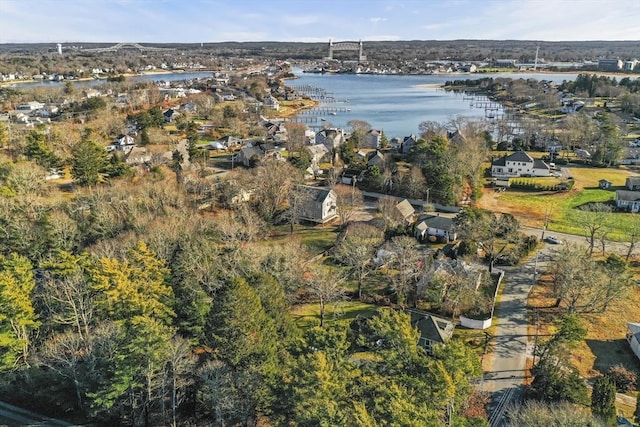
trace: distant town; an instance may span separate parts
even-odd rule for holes
[[[0,45],[0,424],[101,425],[334,426],[552,426],[561,418],[572,426],[629,426],[640,423],[638,380],[640,370],[640,68],[637,42],[436,41],[374,42],[330,40],[326,43],[203,43],[199,44],[83,43]],[[394,135],[381,124],[403,121]]]

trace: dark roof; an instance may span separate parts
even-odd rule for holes
[[[318,187],[299,185],[298,188],[303,189],[311,194],[311,196],[314,201],[322,203],[328,196],[332,190],[330,188],[322,187]]]
[[[612,182],[608,180],[604,179],[600,179],[599,182],[600,183],[607,183],[611,184]]]
[[[521,162],[532,162],[534,161],[532,157],[530,155],[523,151],[517,151],[508,156],[506,156],[506,160],[508,161]]]
[[[420,218],[418,222],[420,223],[424,222],[428,227],[440,230],[450,230],[453,226],[454,222],[452,218],[449,218],[441,216],[436,216],[431,215],[425,216]]]
[[[494,161],[493,160],[492,166],[502,166],[502,167],[506,166],[506,156],[503,156],[498,159]]]
[[[618,200],[631,201],[636,201],[640,200],[640,191],[618,190],[616,190],[616,199]]]
[[[640,183],[640,177],[627,177],[626,180],[627,186],[630,182],[632,184],[636,184]]]
[[[539,159],[535,159],[537,160],[534,160],[534,165],[532,166],[536,169],[550,169],[549,165],[548,165],[543,161]]]
[[[451,338],[455,325],[449,321],[432,315],[411,311],[409,313],[411,317],[411,322],[412,326],[418,329],[420,333],[420,337],[436,343],[444,343]]]

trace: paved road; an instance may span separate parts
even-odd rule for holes
[[[501,301],[495,313],[496,330],[495,335],[491,340],[492,349],[490,363],[490,367],[484,376],[483,389],[492,393],[492,404],[490,410],[492,427],[501,426],[504,414],[510,405],[521,400],[523,392],[523,383],[527,374],[526,367],[527,358],[531,357],[533,348],[529,338],[527,315],[527,297],[533,285],[540,272],[544,271],[552,253],[550,245],[545,245],[539,252],[522,265],[502,268],[505,272]],[[537,267],[538,275],[534,275]]]
[[[40,426],[61,427],[72,426],[74,425],[64,421],[51,418],[8,404],[4,402],[0,402],[0,426],[16,427],[21,426]]]

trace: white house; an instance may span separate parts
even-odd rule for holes
[[[457,237],[454,227],[454,219],[437,215],[429,215],[420,218],[417,222],[415,229],[415,237],[420,241],[425,241],[430,235],[440,239],[448,241],[454,241]]]
[[[615,201],[617,209],[627,210],[633,213],[636,213],[640,211],[640,191],[616,190],[615,197]]]
[[[263,100],[265,105],[270,109],[278,111],[280,106],[279,102],[276,98],[271,95],[267,95]]]
[[[539,177],[550,176],[550,166],[543,161],[538,159],[534,160],[528,153],[522,151],[518,151],[495,160],[492,164],[491,173],[493,177],[508,177],[531,176],[535,176]]]
[[[640,323],[633,323],[629,322],[627,325],[627,331],[626,338],[632,350],[636,357],[640,359]]]
[[[20,104],[17,106],[17,110],[24,111],[33,111],[38,110],[44,108],[45,104],[35,101],[31,101],[29,102]]]
[[[297,187],[309,193],[308,199],[303,207],[301,218],[305,220],[322,224],[332,220],[337,217],[337,197],[335,193],[332,189],[328,188],[305,186],[301,185]]]

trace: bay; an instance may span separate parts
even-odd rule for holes
[[[417,76],[411,75],[337,74],[302,73],[298,68],[293,71],[298,78],[287,81],[287,85],[294,88],[308,85],[323,89],[334,98],[335,102],[322,103],[319,109],[299,115],[296,119],[301,120],[311,128],[332,127],[350,128],[347,124],[350,120],[360,120],[368,122],[373,128],[384,131],[389,139],[418,133],[418,125],[424,121],[433,121],[443,123],[458,117],[467,117],[481,119],[485,118],[485,109],[472,107],[470,101],[461,94],[435,87],[451,80],[478,79],[488,77],[496,78],[529,79],[547,80],[557,83],[574,80],[578,74],[566,73],[549,74],[539,73],[450,74]],[[330,114],[326,108],[337,110]],[[315,115],[318,120],[309,119]]]

